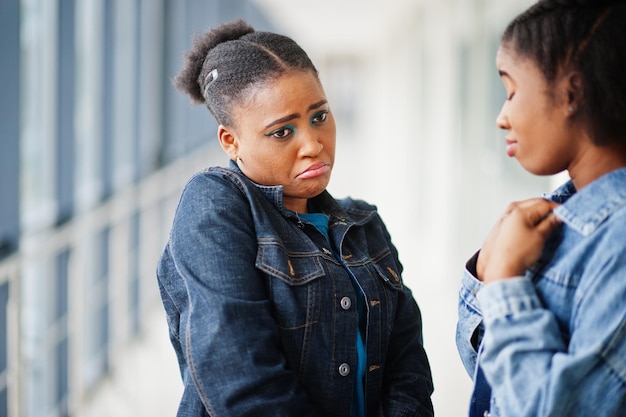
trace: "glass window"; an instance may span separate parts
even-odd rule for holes
[[[0,412],[2,416],[8,416],[8,393],[6,387],[5,387],[1,389],[0,390]]]
[[[8,322],[7,319],[8,313],[7,309],[9,297],[9,284],[6,282],[0,286],[0,374],[6,373],[7,367],[8,339],[7,326]],[[0,378],[0,389],[6,389],[6,378]]]
[[[84,370],[87,389],[93,388],[97,382],[105,373],[108,369],[109,319],[109,266],[110,254],[109,250],[110,240],[110,229],[107,227],[93,237],[92,255],[93,263],[86,277],[85,288],[85,326],[84,330],[86,350],[85,355],[86,365]]]
[[[55,321],[63,319],[66,317],[68,310],[68,284],[69,264],[70,250],[64,250],[57,256],[56,263],[56,282],[54,290],[55,296],[54,300],[53,313],[51,316]]]
[[[20,82],[21,98],[20,110],[21,116],[21,137],[20,142],[21,171],[20,175],[21,189],[22,224],[25,231],[36,229],[50,225],[55,221],[57,208],[55,198],[55,133],[57,129],[56,99],[57,21],[57,3],[44,0],[22,0],[21,5],[22,15],[20,32],[22,53],[21,58],[22,69]]]
[[[134,166],[135,162],[137,110],[136,78],[135,73],[138,63],[136,27],[137,23],[137,0],[117,0],[113,2],[112,15],[112,34],[113,49],[112,54],[112,96],[110,100],[113,126],[112,135],[105,144],[105,146],[112,146],[111,175],[113,190],[119,190],[132,183],[135,177]]]
[[[55,348],[55,357],[54,366],[56,367],[55,372],[56,377],[54,382],[55,390],[55,397],[54,395],[55,407],[57,410],[57,415],[62,416],[66,416],[68,413],[68,391],[69,387],[68,378],[68,339],[64,337]]]
[[[76,204],[79,211],[91,207],[99,201],[103,193],[103,133],[103,104],[104,84],[103,55],[104,51],[103,28],[103,2],[98,0],[85,0],[76,3],[76,105],[74,110],[75,118],[75,168]]]
[[[163,133],[162,124],[163,116],[161,112],[163,107],[164,71],[163,65],[164,47],[164,8],[160,1],[148,0],[142,0],[139,4],[138,21],[136,23],[138,35],[138,66],[135,70],[138,93],[137,108],[138,121],[137,126],[137,178],[142,178],[159,168],[159,154]],[[168,79],[167,88],[171,85]]]
[[[57,137],[55,139],[55,156],[56,190],[55,195],[58,209],[56,219],[57,223],[65,222],[73,216],[74,208],[74,174],[75,166],[74,145],[75,61],[75,23],[74,2],[70,0],[63,0],[58,2],[57,47],[57,67],[56,104],[55,108],[56,114]]]
[[[50,375],[46,380],[48,384],[47,390],[51,408],[56,411],[56,415],[62,416],[67,414],[69,385],[68,380],[69,376],[68,349],[69,344],[68,325],[68,293],[70,249],[63,249],[55,256],[55,273],[52,277],[47,292],[48,311],[47,318],[48,323],[46,327],[47,337],[48,362],[46,366]]]
[[[19,186],[17,180],[19,173],[19,82],[20,76],[19,13],[19,0],[5,0],[0,15],[0,37],[2,41],[2,57],[0,61],[0,89],[2,93],[0,99],[0,134],[2,151],[0,153],[0,188],[2,192],[3,201],[0,205],[0,259],[13,252],[17,249],[19,236]]]
[[[141,252],[140,247],[140,216],[139,212],[135,212],[130,219],[130,234],[129,279],[129,312],[131,323],[131,332],[135,335],[139,334],[141,320],[140,315],[141,288],[140,283],[140,256]]]

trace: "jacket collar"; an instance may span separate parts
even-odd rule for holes
[[[626,205],[626,167],[604,175],[579,191],[576,190],[571,179],[552,193],[543,195],[547,199],[564,204],[557,207],[554,212],[562,221],[582,235],[587,236],[594,232],[608,217]]]
[[[310,199],[310,203],[316,207],[321,212],[330,216],[332,222],[343,222],[359,224],[364,224],[373,216],[376,211],[374,207],[352,208],[346,209],[336,201],[326,189],[320,194]],[[258,184],[246,177],[235,162],[231,160],[229,168],[254,185],[264,196],[270,200],[285,217],[294,219],[300,223],[300,219],[297,213],[284,207],[283,202],[283,186],[266,186]]]

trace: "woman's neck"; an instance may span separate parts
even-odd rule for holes
[[[584,151],[580,153],[580,158],[573,162],[568,169],[569,175],[578,191],[590,183],[610,172],[626,167],[626,146],[620,144],[616,141],[613,141],[608,144],[601,146],[590,144]]]

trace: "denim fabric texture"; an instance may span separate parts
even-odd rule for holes
[[[169,240],[158,266],[157,277],[170,331],[170,338],[177,355],[184,385],[178,416],[329,416],[349,417],[357,362],[355,342],[358,323],[356,294],[346,267],[356,278],[366,298],[367,316],[366,336],[367,362],[365,401],[367,416],[432,416],[432,380],[428,360],[422,344],[421,313],[410,291],[401,281],[402,266],[385,226],[373,206],[355,199],[335,200],[326,191],[311,201],[322,212],[330,216],[329,235],[333,248],[316,228],[282,205],[282,187],[261,186],[252,182],[232,163],[230,168],[214,167],[195,175],[185,187],[176,212]],[[339,260],[333,256],[333,250],[341,255]]]
[[[457,344],[460,355],[469,374],[474,375],[477,348],[482,343],[480,365],[492,389],[491,416],[565,417],[600,416],[626,416],[626,168],[605,175],[577,192],[570,181],[544,198],[563,203],[553,211],[564,223],[549,239],[539,260],[524,276],[500,281],[484,286],[475,277],[475,256],[467,263],[460,290]]]

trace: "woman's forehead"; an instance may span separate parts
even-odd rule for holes
[[[290,71],[282,74],[280,76],[271,78],[255,84],[248,87],[242,97],[243,99],[239,105],[243,108],[247,108],[251,110],[255,108],[269,107],[274,108],[283,108],[293,106],[301,106],[303,102],[309,101],[313,103],[325,98],[325,94],[317,76],[309,72],[299,71]]]

